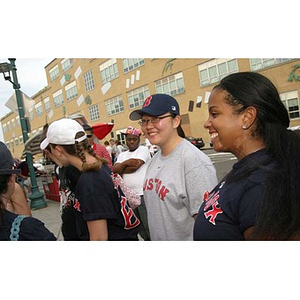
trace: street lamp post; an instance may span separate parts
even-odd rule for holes
[[[4,73],[4,78],[12,83],[15,90],[16,97],[18,108],[19,115],[23,138],[24,145],[28,139],[28,131],[26,123],[25,118],[24,106],[23,97],[20,90],[20,85],[18,81],[15,62],[16,58],[9,58],[10,64],[8,63],[0,64],[0,72]],[[32,210],[43,208],[47,206],[43,193],[40,192],[37,183],[33,165],[33,161],[32,154],[26,151],[26,157],[30,176],[31,182],[32,192],[29,198],[31,202],[30,206]],[[10,71],[12,72],[13,80],[11,80],[10,75]]]

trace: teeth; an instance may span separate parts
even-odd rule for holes
[[[211,139],[212,139],[216,138],[218,135],[218,133],[213,133],[210,135]]]

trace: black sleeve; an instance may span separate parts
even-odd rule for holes
[[[56,241],[56,238],[53,233],[50,232],[44,225],[41,221],[35,218],[29,217],[27,217],[22,220],[20,227],[19,238],[20,241]]]
[[[115,195],[113,185],[110,177],[100,171],[98,172],[87,172],[82,174],[76,188],[76,196],[80,204],[80,208],[83,214],[84,221],[89,221],[103,219],[117,219],[117,213],[115,207],[113,203]]]

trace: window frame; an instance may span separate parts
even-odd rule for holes
[[[98,104],[93,104],[95,105],[91,105],[89,108],[89,113],[90,119],[91,121],[95,121],[100,119],[100,115],[99,106]],[[94,109],[97,108],[96,110]]]
[[[300,119],[300,110],[299,97],[298,90],[292,90],[294,91],[289,91],[281,93],[280,94],[280,98],[287,110],[289,115],[290,120]],[[296,100],[298,105],[296,105],[297,109],[290,110],[289,101],[291,101],[292,100]],[[297,114],[297,116],[292,116],[295,114]]]
[[[85,88],[86,92],[88,92],[95,89],[95,84],[94,80],[93,71],[91,70],[88,71],[84,73],[84,78]]]
[[[68,102],[72,100],[78,96],[78,93],[77,89],[76,80],[74,80],[74,81],[65,86],[66,97]]]
[[[118,96],[108,99],[105,102],[106,112],[107,116],[111,116],[116,114],[124,112],[124,101],[121,95],[118,95]]]
[[[150,93],[148,85],[144,85],[144,86],[137,88],[126,93],[129,110],[134,109],[142,106],[145,100],[149,95],[150,97]]]
[[[239,71],[238,60],[235,58],[227,58],[223,59],[213,59],[198,65],[198,73],[200,84],[201,87],[205,87],[209,85],[214,84],[230,74],[235,73]],[[225,72],[220,73],[220,69],[219,66],[223,65],[223,67],[225,63],[226,68]],[[210,72],[209,71],[213,69],[214,67],[216,71],[214,76],[210,76]],[[233,69],[230,65],[233,61],[235,65]],[[204,74],[206,74],[205,78],[204,79]]]
[[[145,59],[143,58],[124,58],[122,59],[123,69],[123,73],[125,74],[139,67],[144,65],[145,63]]]
[[[249,58],[249,62],[251,71],[255,71],[260,70],[267,68],[269,68],[277,65],[291,60],[295,58]]]
[[[184,93],[185,91],[184,79],[183,72],[178,72],[180,73],[173,74],[169,76],[155,81],[155,87],[156,93],[162,93],[167,94],[173,96]],[[182,85],[178,83],[182,81]]]

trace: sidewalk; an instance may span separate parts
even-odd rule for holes
[[[56,236],[58,241],[62,241],[63,237],[61,231],[61,226],[60,207],[60,203],[52,200],[49,200],[45,198],[47,205],[47,207],[36,210],[32,210],[32,216],[38,219],[44,223],[46,228],[50,231]]]
[[[32,216],[38,219],[44,223],[47,229],[53,233],[57,238],[58,241],[63,241],[63,237],[61,231],[61,224],[60,207],[60,203],[56,201],[50,200],[45,197],[45,195],[42,183],[40,178],[37,178],[37,182],[39,189],[40,192],[44,194],[44,198],[47,204],[47,207],[36,210],[32,210]]]

